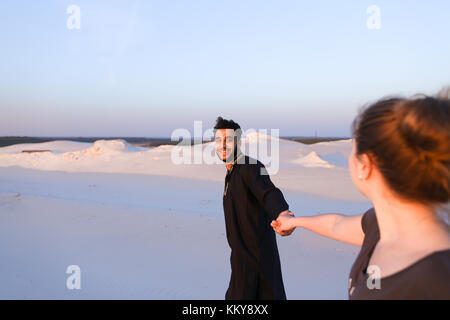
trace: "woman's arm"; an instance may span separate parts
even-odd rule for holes
[[[362,214],[354,216],[349,216],[338,214],[323,214],[318,216],[294,217],[287,215],[282,215],[276,220],[272,221],[271,225],[275,231],[279,233],[293,228],[300,227],[307,229],[326,237],[336,240],[360,246],[362,245],[364,238],[364,233],[361,224]]]

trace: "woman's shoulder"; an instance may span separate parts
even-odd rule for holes
[[[426,299],[450,299],[450,249],[446,249],[444,250],[436,251],[421,259],[409,268],[408,278],[415,283],[415,285],[424,295]]]
[[[361,220],[361,226],[363,231],[367,236],[367,233],[372,232],[378,232],[378,224],[376,216],[375,209],[372,207],[363,214]]]

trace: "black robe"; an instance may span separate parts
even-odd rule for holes
[[[270,225],[271,221],[276,219],[281,212],[290,209],[281,192],[272,182],[263,164],[256,160],[245,156],[245,163],[241,163],[242,159],[233,165],[225,178],[225,186],[223,200],[227,239],[231,250],[231,277],[225,299],[229,300],[240,299],[286,299],[282,277],[281,268],[275,233]],[[263,169],[266,175],[260,173]]]

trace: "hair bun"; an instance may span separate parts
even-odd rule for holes
[[[425,202],[440,203],[447,203],[450,199],[450,98],[450,90],[446,90],[440,92],[438,97],[418,96],[411,99],[392,98],[381,100],[365,109],[354,122],[353,129],[358,154],[367,153],[372,154],[376,165],[392,189],[404,197]]]

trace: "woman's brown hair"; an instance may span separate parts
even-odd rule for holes
[[[445,89],[436,97],[420,95],[409,99],[401,98],[386,98],[371,105],[362,111],[353,122],[352,129],[356,145],[356,154],[367,154],[375,164],[390,187],[400,196],[408,199],[431,204],[440,204],[447,203],[450,199],[450,89]]]

